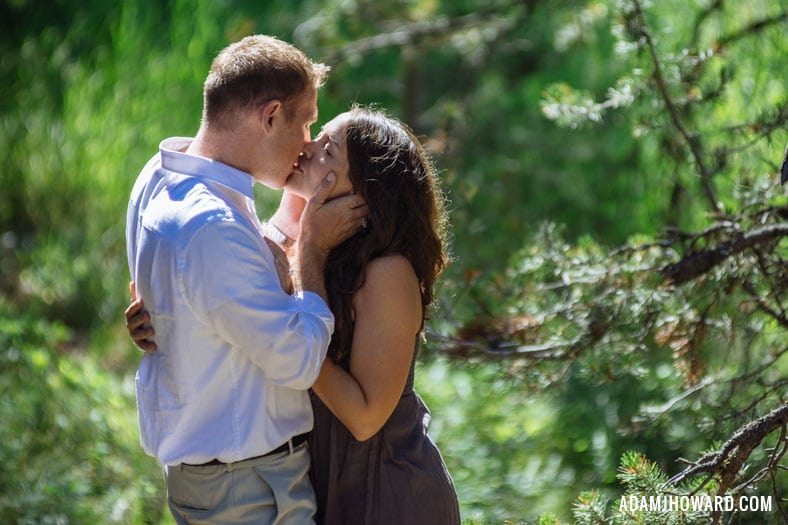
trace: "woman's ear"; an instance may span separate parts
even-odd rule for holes
[[[283,109],[281,101],[275,99],[266,103],[261,107],[259,115],[259,121],[262,128],[266,133],[271,131],[277,118],[279,118],[283,113]]]

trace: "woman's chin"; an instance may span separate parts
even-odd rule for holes
[[[310,199],[318,188],[323,180],[314,180],[314,177],[310,178],[306,173],[299,171],[295,171],[287,178],[285,185],[285,189],[291,193],[296,195],[306,200]]]
[[[302,184],[298,184],[302,181],[295,180],[295,176],[291,175],[287,180],[284,185],[284,189],[290,193],[307,200],[311,197],[311,194],[308,194],[304,189]]]

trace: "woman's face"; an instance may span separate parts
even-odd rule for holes
[[[336,174],[336,183],[328,198],[333,198],[352,193],[353,189],[349,177],[349,166],[346,145],[345,125],[335,118],[324,126],[317,138],[305,144],[304,149],[287,182],[285,188],[295,194],[307,200],[311,198],[319,184],[325,179],[330,171]]]

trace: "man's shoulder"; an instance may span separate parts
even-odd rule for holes
[[[191,237],[199,230],[206,227],[220,227],[238,222],[238,213],[226,201],[216,194],[200,178],[190,177],[170,177],[162,189],[149,203],[143,215],[143,224],[152,229],[160,230],[168,236],[179,237]]]

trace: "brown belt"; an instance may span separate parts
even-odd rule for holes
[[[294,449],[303,443],[308,439],[308,433],[297,435],[278,447],[262,455],[245,459],[239,461],[246,461],[258,459],[269,456],[278,454],[290,450]],[[228,463],[222,462],[216,459],[200,464],[188,464],[184,463],[184,465],[201,467],[212,466],[228,465]]]

